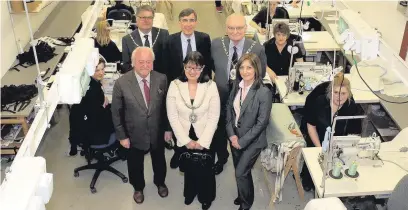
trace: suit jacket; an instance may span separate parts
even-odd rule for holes
[[[192,110],[187,107],[185,103],[191,104],[188,86],[188,82],[182,82],[179,80],[175,80],[171,82],[167,96],[167,113],[170,124],[177,139],[177,146],[181,147],[190,142],[189,133],[190,127],[193,126],[196,134],[199,139],[197,142],[202,146],[209,149],[218,123],[220,112],[220,102],[216,84],[212,81],[205,83],[199,83],[197,89],[195,98],[193,104],[194,107],[199,107],[193,111],[197,115],[197,119],[196,123],[191,123],[189,119]],[[178,84],[177,88],[176,82]]]
[[[110,138],[110,136],[114,131],[110,106],[108,106],[105,108],[102,106],[104,102],[105,98],[101,85],[102,84],[91,77],[89,88],[79,104],[75,104],[71,107],[69,119],[70,119],[70,140],[76,144],[99,145],[107,144]]]
[[[167,91],[167,79],[165,75],[151,70],[150,77],[150,104],[148,108],[146,107],[144,99],[136,77],[134,71],[129,71],[117,80],[114,86],[112,100],[112,116],[117,138],[121,140],[129,138],[132,147],[146,151],[150,148],[154,149],[160,146],[164,146],[164,131],[167,130],[168,123],[165,104],[165,100]]]
[[[235,82],[228,100],[227,109],[226,130],[229,137],[236,135],[238,136],[238,142],[242,149],[244,149],[251,145],[256,148],[263,148],[267,146],[266,129],[269,122],[269,119],[272,106],[272,92],[265,86],[261,85],[257,90],[253,84],[243,102],[240,113],[235,113],[233,105],[234,100],[239,89],[238,84]],[[237,125],[235,130],[235,120],[237,115],[239,115]]]
[[[227,101],[230,92],[229,87],[229,79],[227,75],[230,69],[227,67],[228,63],[228,57],[225,52],[221,40],[223,38],[218,38],[213,40],[211,46],[211,54],[214,61],[215,80],[217,85],[218,90],[220,95],[222,110],[225,109],[225,105]],[[251,52],[257,54],[261,61],[262,67],[262,71],[260,75],[264,78],[266,71],[266,65],[267,61],[265,53],[264,47],[257,42],[252,48]],[[246,53],[254,41],[249,39],[245,39],[244,46],[242,54]],[[228,37],[224,37],[224,41],[227,51],[229,48],[230,39]]]
[[[131,55],[133,51],[137,48],[137,45],[142,46],[144,45],[144,41],[141,40],[139,30],[137,29],[132,32],[132,33],[127,35],[122,38],[122,58],[123,64],[122,68],[125,73],[131,69]],[[162,74],[164,72],[163,67],[163,52],[165,42],[169,34],[167,29],[161,29],[154,27],[152,29],[152,41],[151,46],[155,41],[157,36],[157,40],[153,47],[153,49],[155,56],[154,65],[154,69]],[[134,40],[136,44],[132,41]],[[133,40],[132,39],[130,36],[132,36]]]
[[[181,32],[169,35],[168,39],[165,45],[165,53],[164,57],[166,61],[165,69],[164,69],[169,81],[172,81],[178,77],[184,69],[183,64],[183,52],[181,40]],[[211,79],[211,72],[213,68],[213,64],[211,56],[211,43],[210,36],[206,33],[195,31],[194,33],[196,44],[196,50],[202,54],[205,60],[205,67],[203,73],[207,74]]]

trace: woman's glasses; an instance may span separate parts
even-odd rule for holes
[[[205,66],[199,67],[194,67],[186,66],[183,68],[187,71],[193,71],[193,70],[198,72],[202,72]]]

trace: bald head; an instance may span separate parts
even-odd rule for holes
[[[244,25],[246,24],[245,18],[242,14],[238,13],[234,13],[230,15],[229,15],[226,20],[226,22],[227,28],[230,23],[234,23],[235,25],[235,23],[239,24],[237,23]]]
[[[146,78],[153,69],[154,53],[152,49],[147,47],[137,47],[132,53],[132,63],[134,70],[140,77],[145,78]]]
[[[227,17],[226,24],[226,28],[227,34],[230,40],[231,40],[234,42],[238,42],[244,38],[246,30],[246,21],[244,16],[238,13],[234,13]]]

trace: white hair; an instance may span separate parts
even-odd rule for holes
[[[153,62],[155,59],[155,55],[153,50],[152,49],[152,48],[141,46],[142,47],[138,47],[134,50],[133,51],[131,57],[132,64],[134,64],[136,56],[136,55],[139,51],[148,50],[151,54],[153,58]]]

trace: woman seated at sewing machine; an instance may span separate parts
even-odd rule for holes
[[[98,48],[99,52],[99,54],[103,56],[106,61],[106,62],[110,63],[117,62],[121,61],[122,59],[121,53],[116,44],[111,40],[110,35],[110,31],[108,22],[104,20],[103,20],[96,23],[96,36],[94,40],[94,47]]]
[[[291,55],[290,51],[293,47],[293,52],[292,64],[295,62],[303,62],[304,53],[299,44],[295,44],[294,48],[293,45],[294,40],[298,40],[296,35],[291,35],[289,27],[286,23],[281,22],[276,24],[273,29],[274,37],[266,42],[264,44],[265,51],[267,58],[267,72],[273,82],[277,76],[288,75],[289,67],[290,67]]]
[[[272,23],[272,19],[289,19],[289,15],[287,10],[286,9],[282,7],[278,7],[278,4],[281,2],[278,0],[274,1],[269,1],[269,18],[268,15],[268,8],[264,8],[259,11],[254,17],[250,23],[250,27],[251,26],[259,31],[258,32],[262,34],[266,34],[266,25]]]
[[[343,73],[338,73],[328,87],[325,93],[320,95],[316,94],[312,94],[315,90],[310,94],[316,99],[308,100],[307,101],[304,108],[309,107],[310,112],[305,113],[304,120],[307,127],[305,137],[308,147],[321,147],[323,141],[325,136],[326,129],[331,126],[335,116],[354,116],[359,115],[362,113],[359,107],[355,102],[352,96],[350,81],[346,78],[345,78]],[[361,134],[361,120],[337,120],[335,127],[335,136],[343,136],[351,134]],[[306,191],[310,191],[314,186],[307,168],[305,164],[301,173],[303,186]]]

